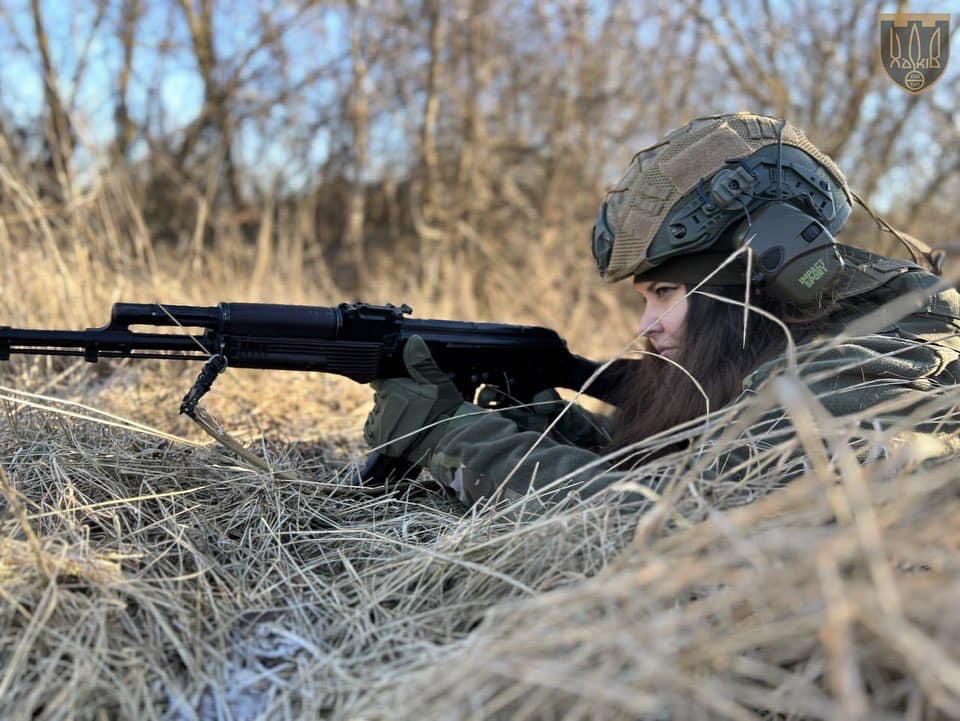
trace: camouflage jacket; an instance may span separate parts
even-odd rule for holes
[[[641,502],[664,484],[664,468],[727,481],[740,489],[775,464],[779,479],[788,479],[810,466],[801,443],[782,443],[798,433],[801,418],[816,426],[826,412],[832,418],[850,417],[864,440],[890,427],[902,439],[911,438],[915,456],[940,457],[955,450],[956,418],[917,417],[917,409],[939,396],[946,397],[939,412],[946,415],[960,400],[959,394],[948,395],[960,379],[960,295],[953,288],[929,292],[941,279],[896,260],[883,271],[883,258],[864,253],[854,258],[879,264],[881,271],[862,283],[874,286],[842,303],[821,340],[797,348],[795,364],[784,356],[757,369],[744,379],[742,395],[718,415],[720,419],[687,443],[681,462],[644,464],[643,449],[616,462],[592,450],[519,428],[516,422],[495,413],[481,413],[459,420],[437,443],[429,463],[432,474],[468,505],[490,498],[516,500],[524,498],[531,488],[541,491],[530,501],[535,507],[585,498],[605,489]],[[849,428],[842,435],[845,446],[857,446]],[[811,402],[811,392],[820,402]]]

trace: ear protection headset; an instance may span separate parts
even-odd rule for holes
[[[843,260],[833,236],[817,219],[788,204],[777,202],[764,206],[752,216],[751,222],[745,221],[739,225],[733,235],[733,244],[737,247],[749,245],[753,258],[750,264],[751,283],[764,288],[771,294],[800,306],[812,305],[836,284],[843,270]]]

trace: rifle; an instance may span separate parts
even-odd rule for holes
[[[126,358],[205,361],[205,365],[180,405],[180,412],[193,417],[198,402],[226,367],[325,372],[341,375],[361,383],[408,375],[401,356],[406,341],[415,334],[424,338],[434,358],[468,402],[473,400],[480,386],[492,386],[500,392],[496,397],[527,404],[538,391],[556,387],[580,390],[600,364],[569,352],[565,341],[554,331],[544,327],[410,318],[411,307],[357,303],[326,307],[247,303],[223,303],[209,307],[153,304],[115,303],[107,326],[80,331],[20,329],[0,326],[0,360],[8,360],[11,354],[81,356],[90,363],[103,358]],[[420,470],[405,460],[370,453],[360,474],[359,483],[380,485]],[[612,403],[618,371],[600,376],[585,392]],[[202,333],[149,333],[129,329],[140,325],[198,330]]]

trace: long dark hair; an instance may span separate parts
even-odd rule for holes
[[[700,383],[708,398],[711,412],[725,405],[740,395],[743,379],[759,366],[783,353],[787,345],[783,327],[755,312],[749,315],[745,348],[743,344],[743,306],[712,299],[695,292],[688,297],[685,340],[676,362],[684,368]],[[617,410],[618,428],[605,452],[621,448],[702,415],[707,411],[707,405],[701,392],[685,373],[672,364],[653,357],[634,364],[629,376],[623,379]],[[814,335],[819,324],[814,317],[807,318],[781,303],[756,293],[750,302],[781,319],[789,319],[788,325],[795,339],[801,342]],[[744,286],[705,286],[698,290],[743,302]]]

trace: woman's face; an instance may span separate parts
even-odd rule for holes
[[[686,286],[682,284],[662,281],[635,281],[634,288],[645,300],[645,306],[639,329],[641,334],[649,339],[653,350],[675,361],[685,341],[688,300],[684,297],[687,291]]]

